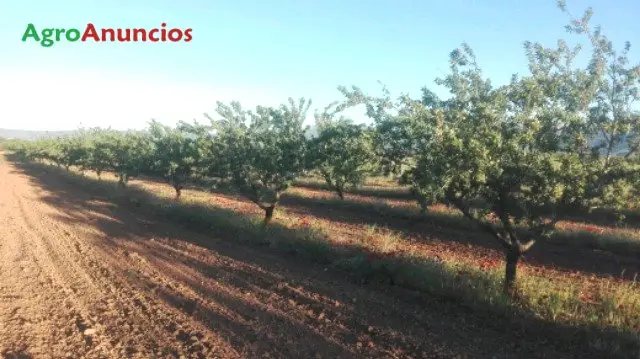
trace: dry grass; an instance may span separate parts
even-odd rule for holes
[[[371,178],[368,178],[363,186],[348,189],[349,194],[358,194],[367,196],[371,196],[383,198],[398,199],[408,199],[412,198],[410,191],[408,186],[401,186],[397,184],[397,181],[386,177],[375,177]],[[298,179],[294,181],[294,185],[301,188],[328,190],[329,188],[324,180],[320,178],[311,176]]]
[[[422,215],[415,200],[386,199],[358,194],[349,194],[346,200],[337,199],[330,191],[302,188],[293,188],[287,192],[287,196],[291,196],[323,203],[333,207],[347,209],[359,212],[373,212],[383,215],[388,215],[403,218],[422,218],[434,221],[441,225],[462,229],[475,230],[474,224],[462,217],[461,213],[455,209],[439,204],[433,205],[429,207],[428,213]],[[560,221],[557,226],[557,230],[552,234],[550,241],[608,251],[614,253],[627,253],[632,252],[640,254],[640,231],[636,229],[622,226],[617,227],[597,225],[573,221]]]

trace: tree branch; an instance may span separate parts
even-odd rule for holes
[[[533,238],[531,238],[524,243],[518,243],[518,249],[520,254],[523,254],[527,252],[536,242],[537,241]]]
[[[457,196],[453,194],[451,190],[448,190],[446,195],[449,201],[457,207],[463,214],[466,218],[474,222],[482,229],[493,236],[503,248],[510,249],[510,243],[506,241],[504,237],[495,227],[473,215],[471,211],[470,206],[463,200],[463,196]]]

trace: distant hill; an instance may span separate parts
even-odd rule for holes
[[[629,138],[624,138],[620,144],[616,147],[612,149],[612,153],[611,154],[615,156],[624,156],[629,150],[629,145],[628,141],[632,140]],[[590,145],[593,146],[600,144],[604,142],[604,137],[601,135],[597,135],[599,136],[592,140]],[[600,153],[604,154],[606,149],[602,149],[601,148]]]
[[[11,139],[31,140],[35,140],[41,138],[46,138],[57,137],[71,133],[72,131],[38,131],[24,130],[8,129],[0,128],[0,138]]]

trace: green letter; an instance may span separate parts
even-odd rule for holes
[[[70,29],[66,31],[66,39],[71,42],[75,42],[75,41],[79,40],[79,39],[81,35],[78,29]]]
[[[40,39],[34,25],[31,23],[29,24],[28,24],[27,28],[22,38],[22,40],[23,42],[27,40],[27,38],[32,37],[37,41],[40,41]]]
[[[44,47],[49,47],[53,45],[54,41],[50,39],[53,34],[55,29],[51,28],[47,28],[42,31],[42,38],[41,45]]]
[[[56,41],[60,41],[61,33],[62,35],[65,31],[65,29],[58,29],[54,30],[56,31]]]

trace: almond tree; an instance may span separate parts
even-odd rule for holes
[[[215,156],[215,161],[211,164],[212,172],[217,173],[220,178],[228,178],[233,188],[259,206],[265,212],[264,223],[268,223],[272,219],[273,213],[282,193],[288,188],[293,180],[301,174],[305,167],[307,145],[303,123],[311,102],[301,98],[297,103],[290,97],[288,105],[282,105],[278,108],[258,106],[255,111],[245,111],[237,101],[228,105],[218,102],[217,112],[220,118],[211,120],[215,133],[212,152]]]
[[[422,107],[433,108],[442,104],[435,94],[426,88],[421,89],[423,93],[421,101],[416,102],[407,95],[401,95],[397,100],[392,100],[386,87],[383,87],[381,97],[366,95],[357,85],[350,88],[341,85],[338,89],[347,100],[338,105],[335,111],[329,114],[334,114],[347,108],[364,105],[367,117],[371,118],[374,124],[373,141],[373,151],[383,173],[397,176],[400,185],[412,184],[412,178],[410,174],[416,165],[416,154],[424,150],[426,138],[422,135],[427,131],[424,123],[417,118],[416,114]],[[411,191],[420,206],[422,213],[428,212],[429,199],[423,195],[412,186]],[[416,103],[422,105],[417,107]]]
[[[33,152],[32,153],[33,157],[42,160],[53,162],[56,166],[61,167],[63,164],[63,157],[61,147],[61,143],[59,139],[53,138],[44,138],[36,141],[32,148]]]
[[[101,173],[110,169],[110,153],[106,141],[105,136],[103,136],[104,130],[99,128],[95,128],[90,130],[88,135],[89,139],[88,159],[86,168],[95,172],[99,180],[101,179]]]
[[[373,147],[373,133],[362,125],[356,125],[346,118],[334,119],[325,109],[324,113],[316,115],[316,126],[318,130],[318,136],[310,140],[309,161],[310,168],[317,170],[325,180],[330,189],[336,192],[340,199],[344,199],[344,193],[348,186],[356,187],[362,184],[366,178],[376,167],[376,158]]]
[[[175,199],[179,200],[181,196],[181,191],[184,187],[185,183],[191,178],[195,170],[197,155],[195,144],[195,140],[186,136],[186,134],[177,129],[163,125],[153,119],[148,130],[152,146],[152,162],[148,170],[149,174],[160,175],[167,179],[176,192]]]
[[[424,149],[418,154],[417,165],[410,173],[414,187],[424,196],[452,205],[494,238],[504,250],[506,260],[505,291],[510,292],[515,282],[517,265],[522,256],[530,249],[538,238],[555,225],[556,217],[545,219],[544,213],[555,205],[562,196],[562,162],[556,151],[561,149],[561,138],[577,134],[570,125],[576,114],[566,111],[558,101],[546,102],[547,98],[535,89],[542,84],[536,78],[514,79],[510,85],[494,89],[488,80],[484,79],[471,49],[464,45],[451,53],[451,74],[435,81],[451,90],[452,98],[443,102],[443,106],[429,109],[416,102],[416,107],[422,107],[417,116],[430,130],[423,134],[428,140]],[[565,56],[567,61],[573,55],[562,48],[555,51],[540,52],[542,63],[556,56]],[[557,89],[568,84],[557,81]],[[518,231],[517,226],[524,226],[528,231]]]
[[[602,29],[598,26],[592,29],[589,23],[593,12],[590,7],[580,19],[572,18],[570,24],[566,28],[568,32],[586,36],[592,48],[592,53],[588,68],[588,74],[596,89],[595,99],[590,108],[587,131],[594,141],[589,149],[600,156],[588,156],[592,163],[586,172],[586,176],[597,177],[598,181],[591,181],[585,188],[583,197],[587,199],[591,208],[606,207],[618,210],[620,219],[625,218],[620,212],[630,205],[629,196],[640,196],[640,188],[634,180],[637,176],[637,163],[634,159],[640,150],[640,113],[637,106],[640,101],[640,63],[630,64],[628,55],[632,45],[627,41],[621,52],[616,49],[611,41],[602,33]],[[557,5],[565,13],[572,17],[566,6],[565,1],[560,0]]]
[[[148,135],[139,131],[133,131],[121,132],[113,130],[105,130],[102,134],[101,140],[109,154],[109,166],[108,170],[113,171],[118,180],[118,187],[125,187],[130,177],[138,175],[150,166],[151,150]]]
[[[422,194],[452,205],[494,238],[504,250],[506,259],[505,292],[513,290],[519,260],[535,243],[553,230],[562,213],[572,204],[610,203],[613,196],[618,201],[629,202],[633,192],[620,190],[620,185],[627,180],[628,171],[621,170],[621,160],[612,158],[610,149],[601,154],[598,150],[602,147],[594,141],[592,129],[602,118],[602,93],[601,50],[595,49],[594,59],[587,69],[576,69],[573,63],[581,47],[570,48],[562,39],[554,50],[529,42],[525,43],[531,75],[521,78],[514,76],[510,84],[499,88],[493,88],[488,80],[484,79],[471,49],[465,45],[451,53],[451,74],[435,82],[449,89],[452,97],[434,109],[418,104],[420,120],[428,124],[427,146],[418,156],[418,164],[412,174],[414,185]],[[606,148],[612,148],[611,142],[627,117],[621,115],[612,121]],[[591,15],[588,10],[579,24],[586,26]]]
[[[614,206],[630,202],[634,192],[629,190],[628,182],[637,176],[637,165],[613,155],[611,150],[627,138],[631,157],[636,150],[637,118],[630,105],[637,96],[636,67],[626,67],[628,46],[622,56],[613,55],[611,44],[597,31],[590,34],[594,56],[587,69],[576,68],[574,61],[581,47],[571,48],[562,39],[554,49],[530,42],[524,43],[531,74],[521,78],[514,75],[510,84],[496,88],[483,76],[470,47],[465,44],[450,54],[451,73],[435,82],[449,90],[451,97],[443,101],[425,87],[421,101],[411,100],[404,96],[395,104],[390,102],[388,95],[378,98],[367,97],[356,86],[350,91],[342,90],[347,98],[343,106],[365,103],[368,116],[373,119],[383,140],[389,140],[382,148],[402,158],[401,144],[405,144],[404,156],[414,156],[415,162],[402,176],[423,203],[443,202],[455,207],[497,241],[506,254],[505,291],[510,293],[514,286],[518,262],[534,243],[549,234],[568,207]],[[589,9],[581,20],[573,20],[573,28],[588,31]],[[596,141],[594,129],[599,129],[605,140],[602,145]],[[397,129],[392,129],[393,124],[403,124]]]
[[[200,183],[210,176],[216,177],[215,169],[219,167],[211,165],[217,161],[213,153],[214,147],[213,143],[214,139],[211,126],[199,123],[195,120],[191,123],[181,121],[176,125],[176,130],[181,132],[187,138],[192,142],[192,154],[193,158],[192,171],[193,180]]]
[[[84,131],[79,131],[57,139],[60,156],[59,161],[68,171],[71,166],[75,166],[79,167],[83,170],[86,169],[89,146],[84,135]]]

